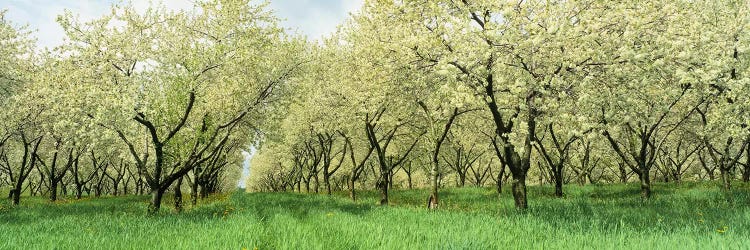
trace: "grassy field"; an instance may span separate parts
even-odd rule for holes
[[[178,214],[167,209],[159,215],[145,215],[147,197],[122,197],[69,201],[51,204],[41,198],[23,198],[21,207],[10,208],[4,199],[0,205],[0,249],[255,249],[572,249],[746,249],[750,247],[750,188],[739,184],[732,193],[726,194],[718,190],[716,183],[686,183],[679,185],[656,185],[653,200],[641,202],[636,185],[568,186],[566,198],[556,199],[550,196],[552,189],[545,187],[530,187],[530,209],[522,214],[514,210],[511,196],[506,192],[500,197],[490,189],[467,188],[442,191],[443,210],[434,212],[422,208],[428,195],[426,190],[397,191],[393,193],[391,207],[375,206],[375,192],[362,192],[363,201],[352,203],[342,193],[335,196],[276,193],[247,194],[240,192],[224,196],[213,197],[211,202]]]

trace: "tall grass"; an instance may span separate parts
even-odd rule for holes
[[[342,192],[334,196],[281,193],[237,193],[215,197],[212,201],[177,215],[167,209],[158,215],[146,215],[147,197],[136,196],[68,201],[52,204],[41,198],[26,198],[21,207],[10,208],[5,200],[0,205],[0,249],[244,249],[434,249],[576,249],[583,248],[606,249],[738,249],[750,247],[750,188],[741,185],[729,193],[721,192],[714,183],[686,183],[679,185],[656,185],[653,199],[643,202],[635,185],[566,186],[566,198],[558,199],[551,196],[553,190],[548,187],[530,187],[530,209],[525,212],[515,211],[510,194],[497,195],[492,189],[476,188],[446,189],[441,194],[441,211],[428,211],[423,208],[428,196],[428,190],[395,191],[391,196],[393,205],[386,207],[376,206],[377,193],[369,191],[360,192],[361,202],[350,202]]]

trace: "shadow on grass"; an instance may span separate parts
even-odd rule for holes
[[[322,195],[316,195],[293,193],[253,193],[251,194],[237,194],[234,199],[237,206],[243,207],[243,210],[260,218],[269,218],[279,214],[290,215],[297,219],[303,220],[311,216],[315,216],[332,212],[346,213],[356,215],[362,215],[368,213],[374,206],[370,204],[360,203],[354,203],[341,197]]]
[[[85,197],[80,200],[63,198],[53,203],[44,197],[22,197],[20,206],[10,207],[5,207],[0,212],[0,221],[10,224],[36,223],[45,220],[52,220],[63,217],[79,217],[83,219],[103,214],[120,215],[143,215],[147,206],[147,197],[141,196],[122,196],[120,197]],[[2,202],[4,207],[6,202]]]

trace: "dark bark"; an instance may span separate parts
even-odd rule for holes
[[[159,211],[164,192],[164,190],[160,188],[156,187],[152,187],[150,193],[151,191],[151,198],[148,210],[149,213],[155,213]]]
[[[649,171],[646,171],[642,172],[637,172],[637,173],[639,177],[641,190],[641,195],[643,199],[649,199],[651,195],[651,185],[650,180]]]
[[[40,144],[43,138],[41,137],[32,140],[28,140],[26,136],[25,131],[21,131],[20,135],[24,153],[23,154],[21,163],[18,169],[18,175],[14,178],[15,180],[14,186],[12,190],[11,204],[15,206],[19,205],[20,201],[20,197],[23,189],[23,184],[34,168],[36,168],[36,157],[33,156],[37,154],[37,152]]]
[[[604,134],[612,147],[624,163],[630,167],[639,177],[642,198],[649,199],[651,194],[650,176],[650,172],[655,160],[656,148],[653,143],[649,141],[652,137],[645,127],[644,129],[639,135],[640,145],[640,149],[635,152],[630,152],[631,158],[628,157],[625,152],[621,149],[620,144],[613,139],[608,131],[605,131]],[[634,164],[630,162],[634,160]]]
[[[744,167],[743,165],[742,180],[744,182],[746,182],[750,181],[750,147],[747,147],[746,150],[746,161]]]
[[[563,185],[564,179],[563,171],[566,160],[567,161],[570,149],[572,144],[580,138],[574,136],[563,142],[556,134],[555,131],[554,126],[550,123],[547,127],[556,156],[547,150],[542,140],[541,140],[535,135],[533,135],[533,139],[537,142],[534,145],[539,153],[541,154],[549,167],[552,174],[552,178],[555,188],[554,196],[559,198],[563,196]]]
[[[709,165],[704,154],[704,150],[700,150],[697,155],[701,166],[704,170],[708,176],[710,181],[716,180],[715,179],[715,172],[716,166],[709,167]],[[709,150],[711,149],[706,149]]]
[[[355,179],[350,177],[348,180],[349,194],[350,199],[352,199],[352,201],[356,201],[356,192],[355,183]]]
[[[749,140],[743,140],[741,148],[734,155],[731,150],[734,141],[732,137],[728,137],[722,150],[715,148],[708,140],[704,141],[708,148],[709,156],[720,171],[723,190],[728,191],[731,189],[731,182],[734,177],[733,172],[737,165],[740,158],[744,152],[748,144]]]
[[[190,186],[191,186],[191,203],[192,207],[197,205],[198,197],[199,196],[198,191],[199,181],[200,177],[199,177],[201,169],[200,167],[199,167],[194,170],[193,179],[193,181]]]
[[[563,170],[562,164],[559,166],[555,167],[553,178],[555,186],[555,194],[554,192],[555,197],[559,197],[557,198],[563,197],[563,174],[562,170]]]
[[[175,184],[174,189],[175,193],[174,194],[174,204],[175,210],[180,213],[183,209],[183,197],[181,189],[183,178],[179,178]]]
[[[350,155],[350,159],[353,167],[351,173],[349,181],[350,181],[349,187],[350,189],[350,197],[352,201],[356,201],[356,182],[361,176],[365,169],[365,166],[374,149],[368,142],[368,149],[366,154],[363,158],[358,161],[355,154],[355,149],[350,138],[343,133],[339,132],[345,139],[345,144],[349,147]]]
[[[428,208],[433,209],[437,209],[439,206],[439,193],[438,178],[440,169],[439,162],[440,151],[444,141],[445,141],[455,120],[461,113],[458,108],[454,108],[452,113],[444,125],[442,130],[435,134],[437,137],[432,148],[430,176],[431,178],[431,193],[428,204]],[[426,104],[419,100],[418,103],[422,108],[426,115],[429,119],[431,127],[434,126],[435,120],[430,116],[430,112]],[[407,175],[409,183],[409,189],[412,189],[411,171],[407,171]]]
[[[411,190],[412,188],[413,190],[413,180],[412,176],[413,172],[413,166],[412,161],[408,161],[407,163],[402,166],[402,168],[407,177],[407,188]]]
[[[627,170],[626,172],[625,164],[620,162],[618,165],[620,175],[619,175],[621,184],[622,183],[627,183],[628,177]]]
[[[458,178],[456,179],[458,187],[464,187],[466,182],[466,178],[469,171],[472,166],[485,152],[475,149],[476,144],[472,144],[470,148],[466,149],[460,142],[453,142],[452,147],[455,153],[455,158],[452,160],[447,159],[443,156],[444,160],[452,170],[456,172]]]
[[[379,137],[377,133],[379,130],[379,119],[386,110],[382,108],[374,116],[366,115],[365,122],[365,129],[370,146],[373,148],[376,154],[379,166],[380,176],[376,185],[381,192],[381,199],[379,203],[381,205],[387,205],[389,201],[388,197],[389,179],[391,171],[396,167],[403,163],[418,142],[423,133],[418,136],[406,152],[394,161],[386,156],[387,149],[395,136],[398,129],[405,124],[403,123],[395,126]]]
[[[513,113],[508,117],[504,117],[503,113],[498,105],[495,95],[496,92],[494,79],[494,75],[490,73],[484,76],[477,77],[468,67],[457,62],[450,63],[466,76],[477,81],[473,84],[477,90],[482,89],[482,96],[492,116],[492,120],[495,125],[495,135],[492,140],[499,139],[501,143],[493,143],[495,147],[495,151],[501,163],[507,166],[511,172],[514,180],[514,197],[516,208],[522,210],[527,209],[527,201],[525,184],[526,178],[530,166],[531,136],[526,137],[523,146],[525,150],[523,156],[517,152],[508,135],[513,131],[513,125],[514,119],[521,113],[521,106],[508,107]],[[534,134],[536,113],[534,109],[534,98],[540,93],[532,92],[526,96],[525,104],[528,109],[527,120],[530,134]],[[471,12],[471,19],[485,31],[485,23],[489,21],[489,15],[483,15]],[[493,72],[495,64],[495,58],[491,55],[486,61],[484,68],[489,72]],[[532,72],[528,65],[521,59],[520,66],[534,77],[538,77],[538,75]],[[493,46],[493,42],[489,39],[485,39],[486,45]],[[449,51],[453,51],[448,41],[444,41]]]
[[[730,190],[731,188],[731,181],[733,176],[731,175],[730,171],[727,170],[723,168],[720,168],[720,171],[722,183],[722,188],[725,190]]]
[[[495,131],[496,138],[500,140],[500,143],[493,139],[493,144],[497,156],[503,165],[507,166],[511,173],[513,179],[512,183],[512,193],[514,197],[515,207],[520,210],[524,210],[528,208],[526,184],[526,178],[530,165],[530,156],[532,148],[532,135],[535,129],[535,115],[531,111],[527,118],[528,128],[528,135],[524,142],[524,154],[520,155],[516,150],[508,135],[513,130],[513,119],[519,115],[521,109],[516,109],[514,113],[506,123],[495,99],[494,76],[490,73],[485,82],[485,87],[486,103],[492,115],[492,118],[496,128]],[[532,109],[533,98],[534,94],[532,93],[527,98],[526,102],[529,109]]]
[[[496,190],[498,194],[502,194],[502,190],[503,182],[505,175],[505,169],[506,169],[505,165],[501,164],[500,166],[500,170],[499,170],[497,175],[495,181]]]
[[[324,183],[326,187],[326,191],[327,195],[332,195],[332,189],[330,179],[341,167],[347,152],[346,153],[347,148],[345,144],[341,151],[340,151],[335,154],[332,153],[333,149],[334,141],[334,134],[326,133],[318,134],[318,140],[323,152],[323,173]],[[331,168],[333,159],[334,159],[335,155],[341,153],[341,157],[339,160],[337,165],[333,168]]]
[[[527,194],[525,179],[526,175],[514,175],[512,183],[512,192],[514,199],[515,204],[517,208],[521,209],[525,209],[528,207],[526,194]]]
[[[663,144],[670,135],[673,132],[695,112],[700,112],[699,106],[703,104],[703,100],[699,102],[686,113],[679,117],[679,122],[668,125],[664,125],[665,118],[673,112],[673,108],[677,105],[691,88],[687,84],[681,86],[681,91],[680,95],[670,102],[663,113],[660,113],[656,121],[646,124],[638,123],[634,125],[629,121],[625,121],[622,133],[626,134],[628,138],[637,138],[633,141],[630,141],[630,147],[624,147],[628,151],[623,150],[620,143],[615,140],[610,133],[606,129],[603,133],[612,148],[623,162],[628,166],[637,174],[641,180],[641,192],[644,199],[650,198],[651,190],[649,173],[654,164],[656,157],[661,150]],[[661,135],[656,135],[664,128],[669,129]],[[609,122],[603,119],[605,127]],[[602,107],[602,113],[606,112]]]

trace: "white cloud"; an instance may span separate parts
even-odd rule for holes
[[[340,0],[342,5],[343,5],[347,13],[354,13],[360,10],[362,7],[364,3],[363,0]]]
[[[47,47],[51,48],[61,44],[64,36],[64,31],[56,22],[56,17],[64,13],[66,9],[79,16],[82,21],[90,20],[109,12],[109,5],[120,0],[5,0],[8,1],[0,5],[0,9],[8,9],[7,18],[18,24],[28,24],[31,29],[38,30],[34,35],[38,40],[39,48]],[[271,7],[281,19],[286,19],[281,23],[285,27],[305,35],[310,39],[319,39],[334,32],[339,24],[348,17],[348,13],[359,10],[363,4],[363,0],[271,0]],[[152,4],[162,4],[170,10],[191,10],[193,5],[193,0],[131,0],[136,9],[145,9]]]
[[[194,3],[194,1],[188,0],[166,0],[162,1],[156,0],[132,0],[132,4],[136,10],[145,10],[149,7],[155,5],[163,5],[169,10],[175,11],[182,10],[192,10]]]
[[[30,29],[38,31],[34,35],[40,48],[49,47],[53,47],[61,44],[64,36],[64,31],[56,21],[57,16],[63,14],[66,9],[80,16],[81,20],[89,20],[98,16],[108,9],[108,3],[96,1],[52,1],[30,0],[11,0],[7,6],[0,6],[3,9],[8,9],[8,18],[17,24],[28,25]]]
[[[348,17],[350,12],[354,12],[359,10],[363,4],[363,0],[271,0],[271,7],[280,18],[284,19],[282,25],[294,32],[298,32],[305,35],[310,39],[315,40],[319,39],[336,31],[338,25],[342,23]]]

